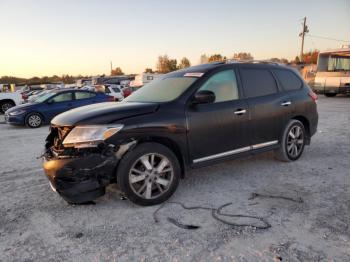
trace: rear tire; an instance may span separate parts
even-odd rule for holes
[[[16,104],[11,101],[4,101],[0,103],[0,110],[3,114],[4,113],[10,108],[14,106],[16,106],[14,105]]]
[[[163,202],[170,198],[178,186],[181,172],[180,166],[178,160],[172,151],[167,147],[157,143],[142,143],[130,152],[126,153],[120,162],[117,172],[117,183],[122,191],[129,200],[136,204],[145,206],[158,204]]]
[[[25,123],[28,127],[33,128],[38,128],[42,125],[43,121],[43,119],[41,115],[37,113],[31,113],[25,117]]]
[[[306,135],[305,128],[302,122],[297,120],[293,119],[288,122],[288,123],[283,133],[282,139],[280,142],[280,146],[278,149],[274,150],[275,156],[278,160],[286,162],[290,162],[299,159],[303,152],[305,144],[306,139]]]
[[[328,97],[334,97],[338,94],[334,93],[325,93],[325,96]]]

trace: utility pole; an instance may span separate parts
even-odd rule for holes
[[[110,61],[110,74],[112,74],[113,66],[112,65],[112,61]]]
[[[302,28],[302,32],[298,35],[302,38],[301,46],[300,57],[300,62],[303,62],[303,54],[304,44],[304,40],[305,34],[309,32],[308,27],[306,24],[306,17],[304,17],[303,20]]]

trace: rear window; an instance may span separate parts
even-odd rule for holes
[[[119,88],[115,87],[112,87],[112,90],[116,93],[120,93],[121,92]]]
[[[277,87],[276,82],[272,75],[268,70],[264,69],[253,69],[243,68],[241,71],[242,79],[245,95],[248,98],[263,96],[272,94],[277,93]]]
[[[301,88],[302,84],[301,80],[292,72],[288,70],[273,70],[273,71],[284,90],[289,91],[293,90],[297,90]]]

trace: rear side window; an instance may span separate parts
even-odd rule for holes
[[[75,98],[78,100],[83,99],[87,99],[95,96],[95,94],[94,93],[86,92],[76,92],[75,94]]]
[[[249,69],[245,68],[241,70],[242,79],[244,90],[246,97],[249,98],[263,96],[272,94],[277,93],[277,87],[276,82],[272,75],[268,70],[264,69]]]
[[[288,70],[273,70],[274,73],[285,91],[297,90],[301,88],[302,84],[301,80],[292,72]]]
[[[72,93],[70,92],[64,92],[66,93],[59,94],[53,97],[52,100],[54,102],[65,102],[73,100]]]

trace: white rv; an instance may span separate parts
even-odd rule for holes
[[[135,80],[131,81],[130,84],[131,87],[141,87],[148,83],[161,77],[164,74],[147,73],[143,73],[135,76]]]
[[[330,97],[339,94],[343,94],[350,93],[350,45],[345,46],[341,46],[343,48],[324,51],[319,53],[317,65],[317,71],[313,88],[315,92],[323,94]]]

